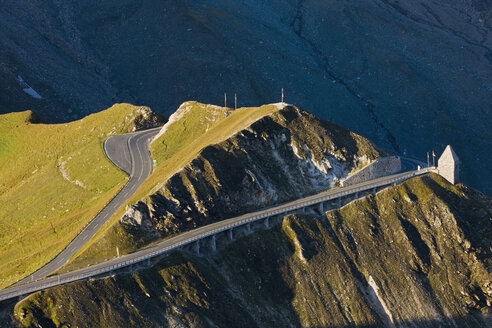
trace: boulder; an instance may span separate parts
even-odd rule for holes
[[[139,203],[129,206],[127,206],[125,214],[120,218],[120,222],[123,224],[139,228],[144,228],[148,229],[152,228],[152,224],[150,220],[150,217],[147,205],[142,202],[137,202]]]

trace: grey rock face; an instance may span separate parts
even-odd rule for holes
[[[149,219],[149,215],[147,206],[144,203],[140,202],[134,205],[127,206],[125,214],[120,218],[120,222],[125,225],[133,226],[134,227],[148,229],[152,228],[152,224]]]
[[[148,107],[141,107],[137,112],[136,116],[134,120],[134,126],[133,130],[135,131],[152,128],[160,126],[165,120],[162,116],[157,113],[153,111]]]
[[[209,223],[320,192],[336,185],[352,171],[355,171],[377,159],[381,154],[370,141],[333,123],[318,119],[309,113],[290,106],[261,119],[221,143],[204,148],[196,158],[166,181],[160,189],[144,201],[149,207],[152,220],[156,228],[166,234],[191,229]]]

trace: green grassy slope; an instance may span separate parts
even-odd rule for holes
[[[0,288],[6,287],[41,267],[61,251],[115,194],[123,185],[126,180],[126,175],[107,160],[102,147],[103,141],[111,134],[129,132],[133,127],[133,120],[139,107],[127,104],[117,104],[106,110],[71,123],[52,125],[32,123],[33,115],[30,111],[0,115]]]
[[[242,130],[261,118],[279,110],[275,105],[265,105],[260,107],[242,108],[232,111],[226,108],[193,102],[185,102],[176,113],[185,113],[177,121],[169,125],[165,133],[152,143],[150,147],[153,159],[157,160],[157,166],[150,177],[129,200],[126,204],[134,204],[156,189],[177,171],[182,168],[198,155],[201,150],[207,146],[221,142],[237,132]],[[92,263],[97,263],[116,256],[115,250],[117,246],[121,255],[139,248],[143,244],[149,243],[145,238],[140,239],[135,235],[131,235],[122,229],[117,220],[124,214],[125,208],[121,207],[112,218],[98,233],[95,238],[89,241],[78,253],[73,261],[64,271],[83,267]],[[170,121],[174,120],[171,115]]]

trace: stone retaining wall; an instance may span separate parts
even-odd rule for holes
[[[362,169],[350,175],[345,179],[341,181],[342,186],[349,186],[358,183],[392,174],[396,173],[401,171],[401,161],[399,157],[395,156],[389,157],[383,157],[378,159],[372,163],[368,165]]]

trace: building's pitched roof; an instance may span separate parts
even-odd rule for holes
[[[459,162],[459,158],[458,157],[450,145],[447,145],[444,151],[440,157],[439,160],[440,160],[443,158],[448,157],[452,158],[454,162]]]

